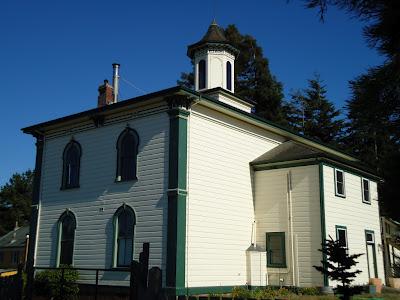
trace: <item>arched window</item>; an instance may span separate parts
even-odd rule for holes
[[[198,76],[199,80],[198,85],[199,83],[199,89],[204,89],[206,86],[206,65],[205,60],[200,60],[198,64]]]
[[[226,79],[227,87],[228,90],[232,90],[232,67],[230,62],[228,61],[226,65],[226,77],[227,75]]]
[[[74,215],[71,211],[67,210],[61,216],[58,222],[58,241],[57,262],[57,266],[62,265],[73,265],[73,257],[74,243],[76,224],[76,219]]]
[[[122,267],[129,266],[133,258],[134,240],[134,231],[136,223],[136,217],[134,212],[132,208],[124,204],[116,212],[114,216],[114,244],[113,267]]]
[[[137,162],[137,158],[139,141],[138,135],[134,129],[126,128],[120,135],[117,142],[117,151],[118,155],[117,160],[117,181],[123,181],[132,180],[136,179]]]
[[[62,189],[74,188],[79,187],[80,160],[81,156],[81,147],[79,143],[75,141],[70,141],[66,146],[63,153],[63,164],[62,185]]]

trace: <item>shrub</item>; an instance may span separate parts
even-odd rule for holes
[[[64,275],[62,281],[62,269],[49,270],[39,271],[35,277],[34,288],[35,292],[38,296],[42,296],[50,298],[57,300],[72,299],[77,299],[79,290],[78,284],[76,282],[79,277],[79,273],[75,270],[67,266],[61,266],[64,270]]]
[[[320,295],[320,290],[318,288],[314,287],[303,287],[305,288],[300,288],[299,290],[299,294],[304,295],[312,296],[319,295]]]

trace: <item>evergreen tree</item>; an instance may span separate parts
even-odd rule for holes
[[[381,67],[370,69],[367,74],[360,76],[351,82],[352,97],[347,103],[348,114],[347,135],[345,142],[347,148],[377,170],[378,173],[385,179],[380,188],[380,200],[383,200],[384,206],[384,213],[389,215],[395,219],[400,219],[400,204],[397,200],[398,196],[397,188],[400,183],[400,77],[390,64]]]
[[[282,84],[270,73],[268,59],[264,57],[263,50],[257,43],[256,39],[249,35],[244,35],[239,32],[235,25],[228,25],[224,32],[227,39],[241,52],[235,61],[235,94],[240,98],[252,100],[257,102],[255,109],[256,114],[269,120],[281,123],[285,123],[285,117],[282,109],[283,89]],[[194,84],[194,77],[192,72],[188,73],[181,73],[181,78],[177,82],[178,84],[193,88]]]
[[[33,172],[29,170],[21,174],[16,173],[10,178],[9,182],[0,188],[0,237],[13,229],[17,221],[20,226],[28,225],[30,218],[31,202],[33,183]]]
[[[326,261],[322,260],[322,266],[314,266],[314,268],[332,280],[340,282],[342,284],[341,291],[344,295],[344,299],[349,299],[350,293],[349,287],[351,283],[357,275],[363,271],[357,270],[352,269],[359,263],[355,260],[364,254],[354,254],[350,255],[347,250],[347,249],[342,246],[339,240],[334,241],[330,235],[329,240],[325,240],[325,241],[322,245],[322,249],[318,249],[326,256]]]
[[[326,96],[327,91],[319,75],[316,74],[312,79],[308,80],[308,88],[302,91],[298,91],[292,95],[291,101],[285,105],[285,110],[288,116],[288,125],[301,134],[318,140],[322,142],[332,144],[336,143],[343,133],[343,121],[339,119],[340,111],[335,109],[333,103],[328,100]]]

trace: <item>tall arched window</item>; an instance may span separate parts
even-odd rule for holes
[[[133,209],[125,204],[116,211],[114,218],[114,252],[113,263],[114,267],[122,267],[129,266],[133,258],[134,240],[134,231],[136,223],[136,217]]]
[[[123,181],[132,180],[136,179],[137,163],[137,157],[138,151],[139,139],[138,135],[134,129],[126,128],[120,135],[117,142],[117,151],[118,155],[117,162],[117,181]]]
[[[57,266],[62,265],[73,265],[73,257],[74,243],[76,224],[76,219],[74,215],[71,211],[67,210],[61,216],[58,222],[58,241],[57,262]]]
[[[232,90],[232,67],[230,62],[228,61],[226,65],[226,77],[227,75],[226,79],[227,87],[228,90]]]
[[[63,153],[63,164],[62,185],[62,189],[74,188],[79,187],[80,161],[81,155],[81,147],[79,143],[75,141],[70,141],[66,146]]]
[[[206,86],[206,64],[205,60],[200,60],[198,64],[198,76],[199,80],[198,85],[199,83],[199,89],[204,89]]]

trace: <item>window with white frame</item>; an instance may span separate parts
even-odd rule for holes
[[[129,206],[124,204],[118,209],[114,215],[114,246],[113,263],[113,267],[126,267],[130,265],[132,261],[133,257],[134,245],[134,234],[136,222],[136,216],[134,210]]]
[[[347,229],[345,226],[338,226],[340,225],[336,226],[336,240],[339,241],[340,246],[341,246],[347,249],[348,247]]]
[[[335,176],[335,193],[336,195],[341,197],[345,197],[345,175],[343,171],[338,169],[336,169],[334,170]]]
[[[371,203],[370,194],[370,183],[368,179],[362,178],[362,199],[364,203],[368,203],[369,204]]]

